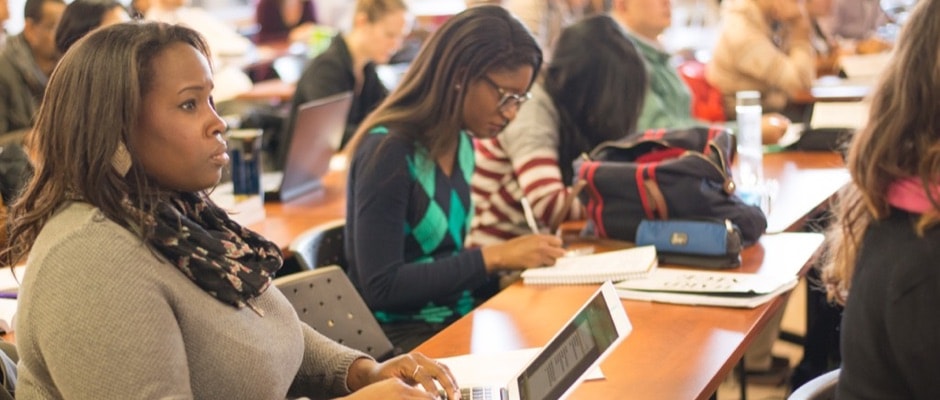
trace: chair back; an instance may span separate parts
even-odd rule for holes
[[[834,400],[839,377],[841,369],[836,369],[817,377],[807,382],[795,390],[788,398],[788,400]]]
[[[381,361],[395,354],[394,347],[382,330],[375,318],[342,269],[336,266],[328,266],[304,271],[277,278],[272,282],[285,295],[294,307],[301,321],[308,324],[320,333],[343,345],[359,350]]]
[[[344,235],[345,219],[339,219],[314,226],[299,236],[289,245],[289,249],[299,265],[301,270],[308,270],[329,265],[335,265],[345,270],[348,266],[344,251]]]

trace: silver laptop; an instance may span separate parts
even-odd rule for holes
[[[336,150],[345,129],[347,117],[352,101],[352,92],[344,92],[339,94],[301,104],[298,109],[292,134],[282,146],[287,146],[283,170],[265,172],[262,176],[262,185],[265,201],[287,201],[322,187],[321,179],[329,171],[330,161]]]
[[[632,326],[612,283],[608,281],[601,286],[541,350],[504,387],[481,387],[461,388],[462,399],[529,400],[546,400],[563,399],[569,396],[590,371],[602,362],[632,330]],[[459,384],[461,379],[460,371],[452,369]],[[485,364],[478,368],[487,368]]]

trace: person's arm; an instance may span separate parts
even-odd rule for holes
[[[404,252],[406,239],[405,224],[410,204],[423,194],[409,176],[409,164],[407,160],[411,148],[403,139],[370,133],[361,143],[352,161],[348,183],[350,195],[347,199],[351,206],[347,220],[353,223],[346,231],[351,232],[355,250],[347,251],[351,263],[358,272],[357,283],[367,304],[373,309],[417,308],[432,300],[453,296],[463,290],[479,287],[488,279],[481,250],[465,250],[453,255],[428,262],[406,262]]]
[[[570,195],[566,183],[562,181],[561,167],[571,169],[573,165],[559,165],[557,148],[559,135],[557,117],[553,117],[553,112],[546,108],[548,103],[537,102],[521,108],[516,118],[497,139],[512,164],[513,170],[523,194],[528,199],[541,226],[548,227],[550,223],[563,208]],[[579,200],[575,199],[564,220],[584,219],[584,210]],[[521,207],[516,199],[515,207]]]
[[[373,359],[365,354],[342,345],[332,340],[316,331],[308,325],[301,323],[304,337],[304,354],[300,369],[288,393],[291,397],[310,396],[322,397],[346,395],[359,388],[359,386],[348,384],[353,365],[361,364],[360,360],[375,363]]]

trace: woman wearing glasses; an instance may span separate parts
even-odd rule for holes
[[[471,245],[489,245],[506,241],[531,231],[524,214],[523,199],[529,203],[536,219],[543,226],[550,226],[557,219],[584,219],[584,209],[565,185],[572,180],[572,160],[602,142],[622,138],[633,131],[638,120],[646,89],[647,74],[641,57],[632,43],[609,16],[594,16],[583,20],[565,29],[556,44],[554,58],[543,71],[541,81],[533,86],[531,101],[499,137],[477,140],[476,169],[472,179],[473,202],[476,209],[469,241]]]
[[[436,31],[423,48],[394,92],[362,123],[350,147],[352,153],[347,189],[346,255],[349,262],[349,275],[393,342],[403,350],[409,350],[473,308],[476,300],[485,296],[483,288],[493,287],[495,271],[552,265],[563,253],[560,240],[550,235],[532,235],[502,244],[478,249],[464,249],[464,242],[472,214],[469,180],[474,167],[472,137],[489,138],[496,136],[516,116],[541,63],[541,52],[527,30],[505,10],[497,6],[477,6],[452,17]]]

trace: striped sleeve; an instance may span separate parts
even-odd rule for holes
[[[508,131],[497,139],[476,140],[476,168],[472,182],[472,192],[475,208],[475,217],[468,245],[477,246],[502,242],[515,237],[532,233],[525,220],[520,198],[525,195],[531,204],[540,227],[547,228],[554,216],[560,213],[569,196],[569,190],[562,180],[554,143],[557,139],[551,137],[547,140],[533,137],[530,133],[523,141],[514,141],[510,135],[514,132]],[[565,219],[582,219],[584,215],[583,207],[575,200]]]

